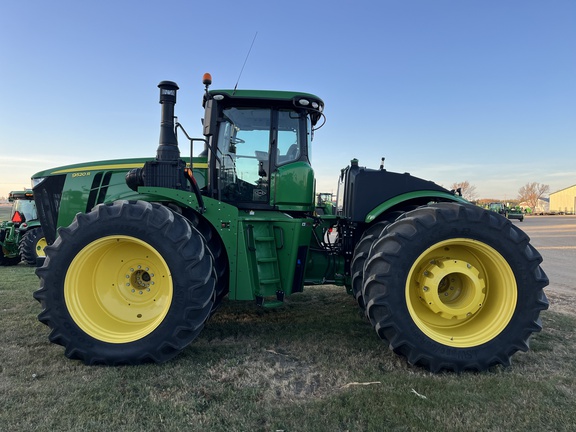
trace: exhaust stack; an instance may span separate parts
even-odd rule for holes
[[[174,132],[174,107],[176,103],[176,95],[179,88],[176,83],[169,81],[163,81],[158,84],[160,91],[160,98],[159,103],[162,104],[159,146],[157,150],[157,155],[156,159],[159,161],[174,161],[179,159],[180,155],[176,136]]]
[[[187,181],[185,172],[186,164],[180,157],[177,139],[175,132],[174,113],[174,108],[178,88],[177,84],[171,81],[161,81],[158,86],[160,89],[160,104],[162,105],[159,143],[155,160],[152,160],[145,163],[144,167],[133,169],[126,174],[126,183],[132,190],[137,191],[139,187],[143,186],[150,187],[159,187],[183,190],[188,190]]]

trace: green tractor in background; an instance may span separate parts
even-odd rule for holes
[[[492,202],[487,205],[488,209],[497,213],[509,219],[515,219],[521,222],[524,220],[524,214],[519,206],[510,207],[503,203],[499,202]]]
[[[35,198],[48,244],[44,265],[37,269],[41,287],[33,294],[43,307],[38,319],[51,328],[49,340],[65,347],[65,355],[88,364],[134,364],[168,361],[188,346],[198,335],[224,298],[252,301],[264,308],[280,306],[290,295],[301,292],[306,285],[331,284],[344,287],[353,295],[382,340],[411,363],[435,371],[485,370],[496,364],[508,365],[515,351],[527,351],[530,334],[541,329],[539,314],[549,305],[542,289],[548,284],[539,253],[530,245],[528,236],[502,216],[475,206],[433,182],[402,173],[361,167],[355,159],[339,173],[337,200],[338,212],[316,212],[315,178],[311,158],[314,134],[324,121],[324,102],[312,94],[286,91],[210,90],[211,78],[205,74],[203,138],[191,138],[173,116],[178,86],[169,80],[160,83],[161,122],[160,139],[155,158],[95,162],[47,170],[33,176]],[[192,143],[203,142],[203,150],[198,156],[182,159],[178,145],[179,129]]]
[[[335,214],[336,210],[335,204],[333,200],[333,193],[319,193],[317,195],[316,210],[317,214],[325,215],[326,214],[331,215]]]
[[[38,219],[32,189],[20,191],[13,191],[9,193],[9,200],[12,204],[10,220],[0,222],[0,265],[7,266],[15,265],[22,261],[31,265],[35,265],[38,257],[44,257],[43,250],[46,244],[40,222]]]

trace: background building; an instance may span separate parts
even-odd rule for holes
[[[549,211],[552,212],[559,213],[574,214],[576,207],[576,185],[571,186],[550,194],[550,202]]]

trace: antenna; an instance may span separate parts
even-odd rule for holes
[[[234,94],[236,90],[240,79],[249,56],[257,36],[258,32],[255,33],[255,34],[244,62],[243,64],[236,83],[234,87],[234,89],[233,94]]]

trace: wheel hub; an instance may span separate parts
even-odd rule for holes
[[[118,287],[120,287],[123,296],[125,297],[129,304],[136,303],[141,303],[151,301],[155,301],[155,297],[157,293],[155,285],[155,272],[148,265],[131,263],[125,266],[120,270],[118,279],[119,279]]]
[[[420,298],[430,310],[444,318],[462,320],[471,317],[482,308],[486,297],[486,288],[485,283],[478,269],[471,264],[463,260],[446,258],[432,260],[422,271],[417,280],[421,291]]]

